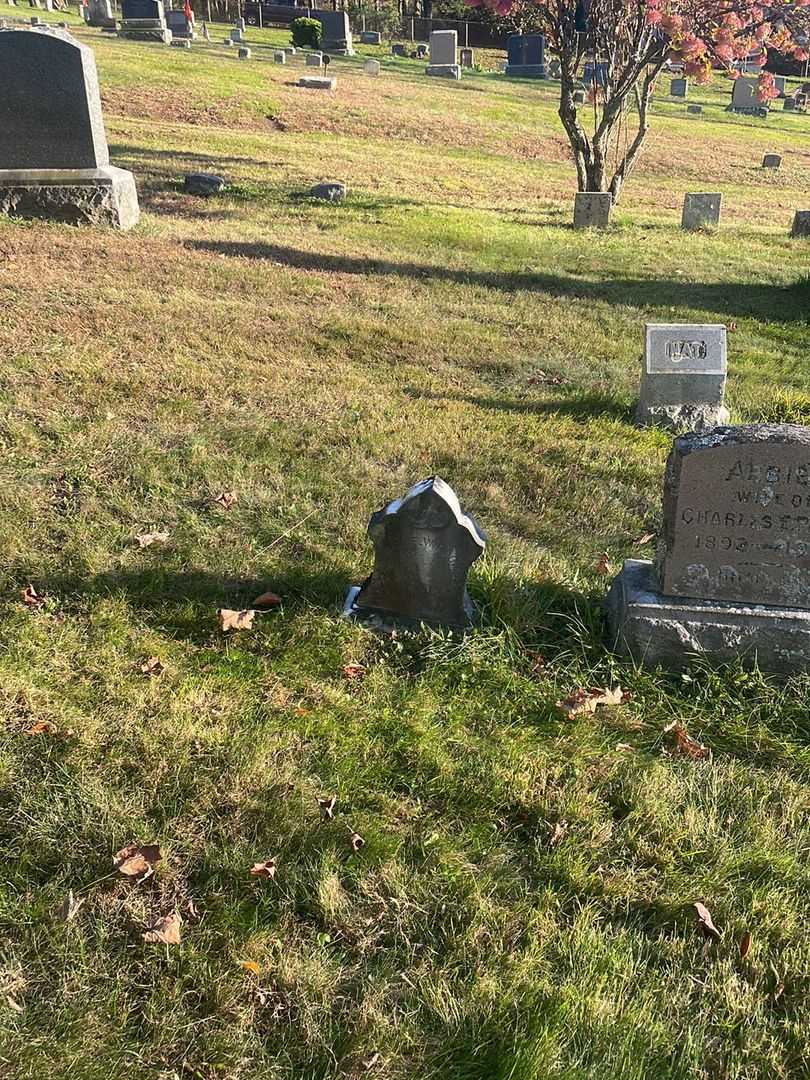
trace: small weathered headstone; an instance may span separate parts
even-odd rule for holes
[[[430,477],[411,488],[403,498],[393,501],[372,515],[367,529],[375,549],[374,569],[364,585],[350,590],[344,611],[347,616],[367,620],[378,629],[393,629],[397,623],[414,626],[421,624],[461,629],[471,626],[475,613],[465,587],[469,568],[485,549],[485,537],[473,519],[463,511],[453,489],[438,477]]]
[[[722,197],[720,193],[690,193],[685,195],[683,205],[681,227],[685,230],[695,230],[719,224]]]
[[[573,92],[572,100],[575,107],[580,107],[586,105],[586,92],[582,89],[578,89]]]
[[[286,64],[287,54],[282,50],[277,50],[273,52],[273,62],[280,64]]]
[[[41,25],[41,19],[37,16],[30,16],[30,25],[33,27],[37,27]]]
[[[689,433],[675,440],[666,468],[663,507],[663,528],[656,563],[629,559],[611,587],[606,605],[613,646],[647,666],[683,667],[697,654],[719,662],[755,661],[761,668],[789,674],[810,668],[810,429],[794,425],[750,425],[738,427],[721,427],[703,434]]]
[[[427,75],[434,76],[452,78],[457,80],[461,78],[461,69],[457,61],[457,30],[439,30],[431,32],[429,42],[430,48],[429,63],[425,70]]]
[[[241,44],[244,40],[244,29],[238,28],[240,27],[236,27],[230,31],[230,36],[231,40],[236,44]]]
[[[286,46],[283,50],[287,56],[293,56],[297,55],[297,49],[293,46]]]
[[[508,77],[535,78],[545,78],[546,72],[544,58],[545,39],[543,34],[523,34],[517,33],[507,36],[507,61],[505,73]]]
[[[413,54],[415,58],[419,59],[423,59],[429,55],[429,45],[422,43],[417,44]]]
[[[174,38],[170,43],[172,47],[185,49],[190,50],[192,45],[191,40],[185,38],[181,38],[176,40]]]
[[[345,183],[337,181],[330,181],[314,185],[309,192],[310,196],[317,199],[332,202],[344,201],[347,190]]]
[[[776,154],[765,154],[762,163],[762,168],[767,169],[779,169],[781,165],[782,159],[780,155]]]
[[[698,104],[688,104],[686,108],[687,114],[694,115],[698,115],[702,114],[703,110],[702,106]]]
[[[327,77],[301,76],[298,82],[299,87],[308,89],[329,90],[335,90],[337,82],[336,77]]]
[[[796,99],[792,96],[786,96],[783,105],[783,111],[788,111],[792,112],[796,110]]]
[[[381,45],[381,33],[374,31],[362,31],[359,36],[359,39],[362,44],[371,45]]]
[[[549,61],[548,68],[548,78],[555,80],[561,80],[561,62],[557,59],[553,59]]]
[[[192,173],[186,175],[184,181],[184,188],[187,193],[202,196],[209,196],[218,193],[223,190],[226,185],[225,179],[219,175],[206,173]]]
[[[459,51],[459,59],[461,67],[471,69],[474,67],[474,50],[470,48],[461,48]]]
[[[306,55],[305,60],[305,66],[320,68],[323,66],[323,57],[321,52],[314,52]]]
[[[646,324],[645,341],[639,401],[636,413],[636,422],[641,425],[655,425],[678,431],[708,429],[728,423],[729,414],[724,405],[726,377],[726,327],[721,324]]]
[[[688,80],[685,78],[678,78],[670,80],[670,96],[684,98],[688,96]]]
[[[366,75],[378,76],[381,70],[381,66],[380,62],[372,59],[365,59],[363,66],[363,70]]]
[[[592,227],[603,228],[609,226],[613,200],[610,192],[577,192],[575,197],[573,225],[575,229],[579,229]]]
[[[397,43],[391,45],[391,56],[403,58],[407,56],[406,50],[404,45]]]
[[[231,47],[234,45],[234,41],[230,38],[226,38],[223,40],[223,44],[227,47]]]
[[[795,212],[790,236],[798,238],[810,236],[810,210],[799,210]]]
[[[238,59],[249,59],[251,56],[251,48],[242,46],[238,50]]]

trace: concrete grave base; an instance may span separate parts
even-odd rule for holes
[[[139,220],[139,206],[134,178],[131,172],[109,166],[96,169],[66,170],[0,170],[0,213],[28,218],[40,218],[78,225],[108,226],[123,230],[131,229]]]
[[[325,77],[303,76],[299,78],[298,86],[304,88],[313,89],[335,90],[337,82],[336,77]]]
[[[138,41],[153,41],[160,42],[164,44],[171,44],[173,37],[172,31],[168,29],[153,28],[153,29],[144,28],[130,29],[123,28],[117,32],[119,37],[129,40]]]
[[[450,78],[457,80],[461,80],[461,67],[457,64],[441,64],[437,65],[428,65],[424,72],[429,76],[443,77]]]
[[[636,413],[636,425],[641,426],[657,426],[673,432],[704,431],[728,424],[730,419],[729,410],[723,406],[708,405],[704,403],[680,404],[651,404],[640,400]]]
[[[478,614],[468,594],[465,592],[463,604],[467,619],[463,625],[452,625],[409,618],[379,609],[358,606],[356,602],[362,590],[363,586],[351,586],[347,593],[342,611],[342,618],[359,622],[365,629],[384,635],[390,636],[403,632],[416,632],[423,626],[447,629],[463,633],[478,624]]]
[[[504,73],[507,77],[522,78],[546,79],[546,69],[545,64],[525,64],[523,65],[506,63]]]
[[[681,669],[698,656],[717,662],[733,662],[741,659],[750,665],[756,662],[762,670],[787,674],[810,668],[810,611],[753,604],[727,604],[715,601],[667,597],[657,592],[657,580],[652,562],[645,560],[626,560],[620,573],[614,580],[604,603],[611,645],[616,652],[630,656],[643,667]]]

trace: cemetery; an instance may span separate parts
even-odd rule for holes
[[[157,0],[21,5],[0,19],[0,338],[3,342],[0,794],[0,1078],[383,1080],[797,1078],[808,1074],[810,880],[810,382],[810,131],[804,77],[788,73],[764,100],[745,63],[737,80],[671,63],[644,92],[649,135],[628,169],[592,189],[579,185],[591,148],[577,145],[611,86],[610,64],[594,49],[569,85],[565,59],[540,32],[505,33],[501,50],[469,44],[463,28],[399,33],[347,10],[318,9],[306,43],[290,29]]]

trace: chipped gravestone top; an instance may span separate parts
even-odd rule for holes
[[[346,611],[359,616],[380,614],[389,619],[459,628],[471,625],[473,609],[466,591],[468,569],[485,549],[485,538],[473,519],[464,513],[452,488],[438,477],[431,477],[413,486],[403,498],[393,501],[372,515],[367,531],[376,548],[373,573],[361,588],[350,593]]]
[[[648,324],[645,328],[645,345],[639,402],[635,419],[640,425],[655,424],[675,430],[703,430],[728,422],[728,412],[723,405],[726,379],[726,327],[721,324]]]
[[[34,169],[95,169],[110,164],[103,122],[95,61],[92,50],[61,31],[46,34],[22,30],[4,32],[0,37],[0,170]]]
[[[794,425],[752,425],[720,428],[703,435],[692,433],[676,439],[666,467],[664,495],[664,528],[659,560],[660,591],[665,595],[735,603],[810,608],[810,428]]]

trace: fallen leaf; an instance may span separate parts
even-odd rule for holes
[[[728,332],[736,332],[737,328],[737,324],[736,321],[730,321],[727,326]]]
[[[710,757],[710,749],[691,737],[679,721],[674,721],[664,728],[664,734],[671,733],[674,737],[676,750],[681,754],[694,760],[704,759]]]
[[[600,554],[595,567],[596,573],[600,575],[605,576],[610,573],[609,555],[605,552]]]
[[[239,961],[239,967],[258,978],[260,973],[259,965],[253,961]]]
[[[140,548],[145,548],[157,543],[166,543],[170,535],[168,531],[157,531],[140,534],[136,534],[135,539]]]
[[[32,584],[28,584],[21,592],[21,597],[24,603],[30,607],[38,607],[45,603],[45,597],[37,592]]]
[[[365,846],[366,842],[356,831],[352,831],[350,837],[350,842],[354,852],[358,852]]]
[[[251,609],[242,610],[238,611],[224,608],[219,608],[218,612],[220,628],[223,632],[234,629],[239,630],[252,630],[255,611]]]
[[[51,721],[38,721],[26,730],[25,734],[33,736],[44,734],[53,735],[58,734],[58,728]]]
[[[562,711],[567,718],[572,718],[578,715],[594,713],[599,706],[612,706],[624,704],[630,699],[630,691],[623,691],[620,686],[613,689],[604,688],[578,689],[574,691],[565,699],[556,703],[556,707]]]
[[[721,936],[720,931],[716,928],[711,915],[707,907],[702,902],[694,902],[694,906],[697,916],[699,926],[704,935],[707,939],[718,940]]]
[[[276,861],[273,857],[269,859],[261,862],[257,862],[252,865],[250,869],[250,875],[272,880],[275,875],[277,867]]]
[[[24,1010],[22,1006],[14,999],[12,995],[8,994],[6,997],[6,1002],[9,1007],[13,1011],[18,1014],[22,1014]]]
[[[190,897],[188,897],[185,902],[185,909],[189,917],[194,920],[198,920],[200,917],[199,911],[196,906],[194,899]]]
[[[562,821],[556,823],[549,837],[549,847],[554,848],[562,841],[567,833],[568,826],[566,822]]]
[[[538,651],[527,649],[526,654],[532,662],[532,671],[535,675],[539,673],[546,667],[546,661],[544,655]]]
[[[58,910],[59,917],[65,922],[69,923],[75,918],[85,901],[85,898],[76,900],[72,891],[70,889]]]
[[[222,491],[213,501],[214,503],[221,505],[224,509],[229,509],[237,502],[237,494],[233,491]]]
[[[655,533],[650,532],[644,534],[636,540],[634,542],[634,546],[643,546],[649,543],[655,539]]]
[[[740,939],[739,948],[740,959],[745,960],[750,950],[752,942],[752,936],[750,932],[746,930]]]
[[[331,820],[334,816],[334,812],[336,804],[336,795],[324,797],[318,797],[318,804],[322,821]]]
[[[135,877],[143,880],[153,874],[155,866],[161,861],[162,855],[159,845],[155,844],[141,845],[130,843],[115,854],[113,858],[113,863],[116,869],[122,874],[129,877]]]
[[[615,746],[617,751],[625,752],[629,752],[633,750],[633,746],[629,744],[625,743],[619,743]]]
[[[360,679],[365,675],[366,669],[363,665],[350,663],[345,665],[341,670],[346,678],[351,680]]]
[[[154,921],[142,935],[144,941],[172,945],[180,944],[181,936],[182,917],[177,910]]]
[[[141,666],[140,671],[145,675],[149,677],[156,677],[161,675],[165,669],[161,660],[158,657],[154,656],[148,658]]]
[[[281,598],[276,594],[271,591],[266,591],[253,601],[251,607],[255,609],[264,610],[274,607],[279,606],[282,602]]]

